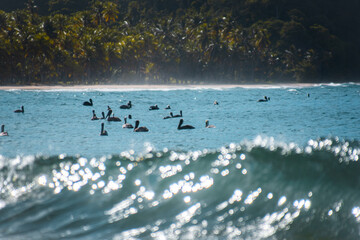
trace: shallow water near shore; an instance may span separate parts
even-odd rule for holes
[[[143,90],[110,89],[46,90],[1,90],[0,122],[10,136],[0,138],[0,238],[9,239],[206,239],[355,239],[360,237],[359,153],[360,121],[360,86],[356,84],[332,84],[302,87],[244,88],[214,88]],[[106,112],[109,105],[117,118],[132,115],[131,124],[140,119],[140,125],[148,128],[150,132],[138,133],[122,128],[123,122],[91,121],[93,109],[99,118],[102,111]],[[184,122],[194,126],[193,130],[177,130],[179,118],[162,119],[171,112],[178,114],[182,109]],[[100,124],[104,122],[109,136],[100,136]],[[132,100],[133,108],[126,110],[118,107]],[[81,105],[90,98],[95,102],[91,108]],[[205,128],[205,119],[217,127],[211,129]],[[26,108],[24,113],[14,113],[22,104]],[[269,102],[256,102],[265,96],[271,97]],[[159,110],[149,111],[149,105],[159,105]],[[169,104],[171,109],[163,109]],[[220,105],[213,104],[216,99]]]

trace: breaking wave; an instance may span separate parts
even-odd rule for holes
[[[12,158],[0,157],[0,238],[13,239],[56,239],[61,238],[76,239],[213,239],[359,239],[360,205],[360,193],[358,189],[360,181],[360,144],[357,140],[348,141],[335,138],[323,138],[309,141],[303,148],[292,143],[280,143],[271,138],[258,137],[253,141],[221,147],[215,151],[209,149],[187,152],[178,152],[167,149],[139,154],[133,151],[124,152],[119,155],[111,155],[98,158],[87,158],[80,156],[68,156],[64,154],[56,156],[32,156]]]

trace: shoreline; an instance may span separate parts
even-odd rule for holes
[[[218,89],[241,88],[300,88],[317,86],[324,85],[334,85],[345,84],[343,83],[269,83],[263,84],[211,84],[197,85],[193,84],[187,85],[174,85],[156,84],[152,85],[142,84],[137,85],[133,84],[129,85],[117,85],[113,84],[109,85],[72,85],[70,86],[56,85],[24,86],[26,85],[18,86],[0,86],[0,90],[170,90],[193,89]]]

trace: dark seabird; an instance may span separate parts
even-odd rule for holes
[[[100,135],[103,136],[107,136],[108,134],[106,130],[104,130],[104,123],[101,123],[101,130]]]
[[[170,114],[173,118],[182,117],[182,110],[180,110],[180,114],[176,115],[172,115],[172,113]]]
[[[0,136],[9,136],[7,132],[5,130],[5,125],[1,125],[1,131]]]
[[[215,128],[215,126],[213,125],[209,125],[209,120],[206,120],[205,123],[205,127],[208,128]]]
[[[90,100],[88,101],[83,102],[83,105],[86,106],[93,106],[93,102],[92,99],[88,99]]]
[[[128,123],[127,122],[127,117],[124,117],[124,123],[122,127],[123,128],[134,128],[132,124]]]
[[[91,120],[99,120],[99,119],[96,115],[95,110],[91,111],[93,112],[93,118],[92,116]]]
[[[258,102],[266,102],[270,100],[271,99],[266,96],[264,96],[264,99],[259,99]]]
[[[178,128],[178,130],[189,129],[193,129],[196,128],[190,125],[182,125],[184,120],[182,119],[180,119],[178,126],[177,130]]]
[[[135,125],[134,132],[148,132],[149,131],[148,128],[144,127],[139,127],[139,122],[140,124],[139,120],[136,120]]]
[[[158,105],[153,105],[155,106],[150,106],[149,110],[159,110],[159,109]]]
[[[18,109],[13,112],[17,113],[24,113],[24,106],[21,106],[21,109]]]
[[[130,100],[126,105],[122,105],[121,104],[120,109],[130,109],[132,106],[132,104]]]

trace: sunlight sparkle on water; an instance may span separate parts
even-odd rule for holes
[[[191,201],[191,197],[189,196],[185,196],[184,198],[184,202],[187,203],[189,203]]]
[[[293,204],[293,206],[299,209],[305,208],[303,209],[309,209],[311,206],[311,201],[307,199],[303,199],[299,200],[295,200]]]
[[[257,190],[249,194],[245,200],[244,201],[245,204],[252,204],[260,194],[262,191],[261,187],[260,189],[259,187]]]
[[[278,204],[278,206],[280,206],[284,204],[287,200],[285,196],[283,196],[279,199]]]
[[[38,179],[38,183],[43,186],[45,186],[47,182],[47,180],[46,176],[42,175],[44,176],[40,176]]]
[[[179,227],[185,224],[186,223],[190,222],[190,221],[195,215],[198,209],[200,209],[201,205],[200,203],[196,203],[196,204],[192,206],[188,209],[176,216],[176,220],[177,219],[180,226],[177,227]]]
[[[357,222],[360,222],[360,207],[357,206],[353,208],[352,211],[353,216],[355,217]]]
[[[140,186],[141,184],[141,180],[137,179],[136,179],[134,183],[136,186]]]
[[[230,198],[228,202],[231,204],[235,203],[233,202],[237,202],[241,201],[243,193],[241,190],[237,189],[236,189],[233,194]]]

